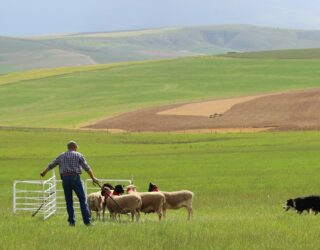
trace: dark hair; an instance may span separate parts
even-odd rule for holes
[[[68,141],[67,147],[68,149],[77,148],[78,146],[76,142],[74,141],[70,141],[69,143]]]

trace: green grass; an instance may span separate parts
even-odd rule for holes
[[[148,249],[318,249],[319,227],[319,217],[305,214],[299,216],[293,212],[285,213],[282,209],[283,202],[287,199],[302,195],[317,194],[319,189],[320,132],[303,132],[211,135],[135,134],[113,135],[104,133],[28,130],[0,130],[0,148],[1,182],[0,243],[3,249],[80,249]],[[156,183],[164,190],[190,189],[195,193],[194,206],[194,221],[186,222],[186,210],[168,211],[167,221],[158,223],[155,215],[142,215],[141,223],[98,223],[92,228],[83,227],[80,217],[75,228],[68,228],[65,214],[54,216],[44,223],[39,216],[32,218],[29,213],[17,215],[12,215],[12,183],[14,179],[38,179],[39,172],[58,154],[63,151],[65,142],[71,139],[76,140],[97,176],[101,178],[129,178],[134,175],[135,183],[141,191],[146,189],[150,180]]]
[[[0,126],[58,127],[75,128],[120,113],[144,107],[194,100],[246,95],[316,87],[320,87],[320,60],[261,60],[206,57],[189,58],[140,63],[95,66],[37,71],[0,76],[0,105]]]
[[[41,79],[50,77],[66,75],[75,73],[79,72],[83,72],[94,71],[113,68],[118,67],[131,65],[133,63],[129,63],[123,62],[125,63],[118,63],[99,65],[92,65],[77,67],[66,67],[58,68],[40,69],[29,71],[20,72],[16,72],[5,74],[4,75],[0,77],[0,85],[3,85],[12,83],[16,83],[24,81]],[[144,62],[142,62],[136,62],[133,64],[140,64]],[[147,63],[149,62],[145,62],[143,63]]]

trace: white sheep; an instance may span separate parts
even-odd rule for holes
[[[141,212],[148,213],[152,213],[156,212],[158,214],[159,220],[160,222],[163,215],[163,209],[165,202],[165,195],[159,192],[137,192],[136,188],[134,185],[130,185],[128,186],[127,187],[127,193],[132,194],[137,194],[141,197],[142,201]]]
[[[113,195],[111,190],[107,187],[104,187],[102,191],[103,196],[104,195],[105,199],[104,206],[109,210],[111,218],[115,220],[116,220],[117,214],[126,214],[130,213],[131,215],[132,220],[133,222],[135,216],[137,222],[139,221],[140,215],[140,210],[142,205],[142,201],[140,196],[136,194],[129,194],[117,196],[118,195]]]
[[[102,196],[100,191],[98,192],[90,193],[87,198],[87,202],[89,211],[90,213],[90,218],[91,216],[91,211],[95,211],[96,213],[96,219],[100,221],[101,221],[101,211],[102,213],[102,219],[104,220],[105,211],[105,207],[103,205],[104,201],[104,197]]]
[[[192,205],[194,193],[190,191],[186,190],[177,191],[171,192],[166,192],[160,191],[156,185],[151,183],[149,185],[149,192],[159,192],[159,191],[163,193],[166,201],[163,210],[163,216],[165,220],[166,214],[166,209],[179,209],[183,207],[187,208],[188,214],[188,220],[190,220],[193,216],[193,210]]]

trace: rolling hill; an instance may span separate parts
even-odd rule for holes
[[[125,31],[119,32],[67,34],[62,35],[16,38],[0,37],[0,74],[16,71],[31,69],[99,64],[128,61],[136,61],[198,55],[221,54],[232,51],[240,52],[308,48],[315,48],[320,47],[320,31],[291,30],[241,25],[224,25],[222,26],[206,26],[174,28],[168,28],[149,30]]]
[[[215,57],[187,57],[189,58],[171,59],[149,62],[109,64],[35,71],[20,73],[12,73],[0,77],[0,126],[5,126],[71,128],[79,128],[118,114],[143,108],[199,100],[249,95],[282,91],[319,87],[320,78],[318,71],[320,64],[320,60],[308,60],[246,59]]]

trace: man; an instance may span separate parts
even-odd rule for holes
[[[85,225],[91,225],[90,221],[90,217],[86,201],[84,190],[80,179],[81,169],[84,169],[92,179],[94,183],[99,183],[98,179],[94,175],[90,167],[81,153],[77,152],[78,145],[74,141],[70,141],[67,145],[68,151],[61,154],[47,166],[47,168],[39,174],[43,177],[47,174],[48,171],[59,165],[59,169],[62,181],[65,197],[68,215],[69,226],[75,226],[75,218],[73,204],[73,195],[72,191],[74,191],[79,199],[80,205],[83,221]]]

